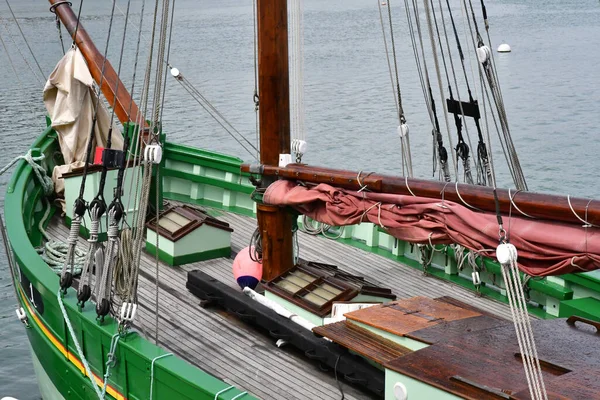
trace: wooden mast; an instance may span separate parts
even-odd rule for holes
[[[87,62],[91,74],[94,80],[99,83],[101,79],[102,67],[104,56],[96,47],[81,23],[77,26],[77,18],[68,2],[57,0],[48,0],[51,5],[59,4],[54,9],[56,14],[72,38],[77,27],[77,34],[76,43],[81,53]],[[115,114],[122,124],[130,121],[138,121],[140,111],[136,103],[131,98],[130,94],[112,66],[110,62],[106,60],[101,90],[111,107],[115,108]],[[117,82],[119,87],[116,100],[114,101]],[[131,105],[131,112],[130,119],[128,113]]]
[[[290,154],[290,120],[289,97],[288,42],[287,17],[287,0],[257,0],[258,28],[258,75],[260,101],[259,110],[260,132],[260,162],[264,165],[276,167],[279,163],[279,154]],[[293,267],[292,215],[283,208],[263,204],[259,204],[257,212],[258,225],[262,236],[263,258],[263,279],[268,281]],[[266,186],[273,178],[265,177],[262,184]]]
[[[265,165],[259,168],[245,164],[241,168],[242,172],[248,172],[260,170],[262,176],[276,176],[281,178],[315,184],[326,183],[333,186],[351,190],[359,190],[364,184],[370,191],[393,194],[413,195],[435,199],[443,199],[464,205],[469,208],[475,208],[483,211],[495,213],[494,189],[490,187],[392,176],[366,172],[358,172],[295,164],[291,164],[284,168]],[[496,189],[502,214],[510,214],[514,216],[529,216],[550,221],[583,224],[582,219],[593,225],[600,225],[600,201],[539,193],[511,191],[510,196],[507,189]]]

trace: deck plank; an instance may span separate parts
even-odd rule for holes
[[[231,259],[216,259],[174,267],[160,263],[159,308],[159,344],[187,361],[226,381],[265,399],[340,399],[340,393],[333,373],[324,373],[313,363],[292,349],[277,348],[272,338],[220,310],[200,308],[199,300],[185,288],[188,271],[199,269],[233,288],[238,288],[231,272]],[[501,318],[510,318],[510,311],[505,304],[478,296],[462,287],[434,278],[426,277],[419,271],[392,260],[323,238],[299,232],[300,255],[303,259],[332,264],[349,273],[366,276],[373,282],[390,288],[400,299],[419,295],[431,297],[450,296]],[[142,258],[139,291],[140,310],[136,327],[152,341],[154,340],[155,319],[155,258],[144,252]],[[247,245],[257,223],[253,218],[215,209],[219,219],[229,223],[234,229],[232,236],[232,251],[234,255]],[[65,241],[68,235],[68,228],[55,216],[48,228],[48,233],[53,239]],[[368,399],[368,394],[343,383],[345,399]],[[79,246],[87,250],[88,242],[80,238]]]

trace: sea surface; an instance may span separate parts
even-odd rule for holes
[[[503,41],[511,45],[512,53],[494,55],[513,138],[530,190],[568,194],[580,197],[600,197],[600,4],[596,0],[487,0],[493,50]],[[353,169],[402,174],[400,143],[396,132],[397,122],[376,0],[305,0],[305,97],[306,133],[309,149],[303,162]],[[248,140],[255,142],[254,81],[252,0],[177,0],[170,61]],[[62,55],[56,25],[45,0],[11,0],[12,7],[43,72],[39,72],[4,2],[0,2],[0,34],[10,54],[0,47],[0,167],[26,152],[31,142],[45,129],[42,94],[45,78]],[[415,177],[433,177],[431,130],[414,61],[403,2],[390,0],[403,104],[410,131]],[[3,249],[0,264],[0,397],[10,395],[24,400],[39,398],[24,328],[14,315],[15,301]],[[172,78],[168,78],[164,111],[164,128],[170,140],[252,159]],[[110,19],[111,0],[83,1],[82,21],[100,49],[104,50]],[[131,1],[132,12],[123,60],[122,77],[128,88],[131,84],[141,0]],[[124,17],[116,10],[108,52],[115,69],[118,64]],[[512,186],[496,133],[491,129],[498,186]],[[472,46],[462,33],[464,24],[459,0],[452,0],[453,11],[465,50],[472,54]],[[151,15],[146,13],[139,64],[145,65]],[[430,49],[425,48],[436,103],[441,107]],[[453,38],[450,42],[463,100],[466,94]],[[8,173],[0,177],[0,203],[9,179]],[[480,87],[471,73],[467,57],[468,74],[472,87]],[[143,71],[139,69],[135,95],[137,100]],[[476,143],[475,128],[469,124],[471,140]],[[118,0],[117,5],[124,11],[128,1]],[[147,1],[146,12],[153,8],[154,1]],[[67,48],[69,35],[63,34]],[[422,16],[424,35],[427,26]],[[476,13],[481,22],[477,0]]]

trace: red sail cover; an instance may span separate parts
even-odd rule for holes
[[[495,215],[474,211],[457,203],[414,196],[349,191],[322,184],[310,188],[298,185],[293,181],[280,180],[269,186],[264,195],[264,202],[271,205],[291,206],[312,219],[335,226],[342,226],[368,222],[380,225],[396,238],[413,243],[426,244],[458,244],[494,259],[499,239],[499,227]],[[504,216],[504,225],[510,241],[518,250],[518,263],[522,271],[533,276],[544,276],[595,270],[600,264],[600,232],[598,228],[537,220]]]

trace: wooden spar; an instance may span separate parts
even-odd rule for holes
[[[464,205],[469,208],[476,208],[486,212],[496,213],[493,189],[491,187],[449,183],[435,181],[391,176],[365,172],[360,173],[351,171],[308,166],[299,164],[290,164],[284,168],[267,165],[262,166],[261,176],[276,177],[316,184],[325,183],[333,186],[351,190],[359,190],[364,184],[370,191],[393,194],[414,195],[427,198],[448,200]],[[511,190],[512,204],[507,189],[497,189],[497,193],[501,212],[506,215],[512,212],[512,216],[522,216],[526,214],[532,217],[550,221],[584,224],[578,217],[594,225],[600,225],[600,201],[562,196]],[[257,171],[256,167],[244,163],[241,168],[243,172]],[[569,199],[572,209],[569,205]]]
[[[287,12],[287,0],[257,0],[258,28],[258,78],[260,99],[259,111],[260,133],[260,160],[262,164],[274,167],[279,164],[279,154],[290,154],[290,125]],[[259,204],[257,212],[258,225],[262,236],[263,254],[263,279],[268,281],[293,267],[292,215],[283,208],[263,204]]]
[[[112,66],[110,62],[106,60],[104,71],[104,77],[101,89],[110,106],[114,108],[117,118],[123,123],[130,121],[138,121],[139,117],[139,109],[136,103],[132,99],[130,94]],[[77,29],[77,34],[76,43],[83,56],[87,62],[90,72],[94,80],[99,84],[101,78],[104,56],[96,47],[81,23],[80,23]],[[51,5],[62,3],[55,8],[56,14],[72,38],[75,33],[77,24],[77,17],[73,11],[69,3],[63,2],[59,0],[48,0]],[[116,101],[114,101],[118,81],[118,89]],[[131,119],[128,115],[131,103]]]

